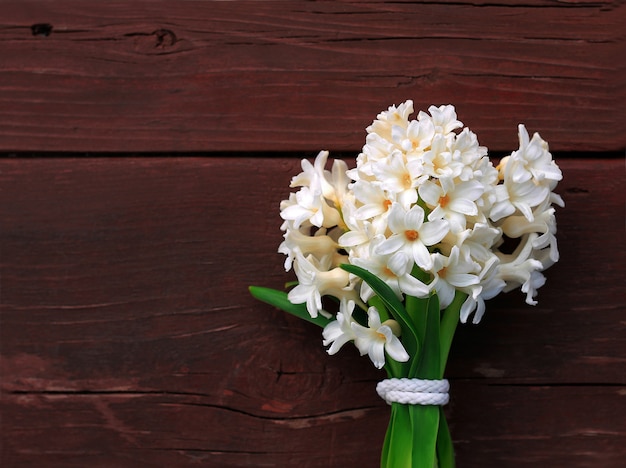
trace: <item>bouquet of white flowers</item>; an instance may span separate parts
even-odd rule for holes
[[[478,323],[485,312],[485,300],[520,286],[528,303],[534,305],[537,289],[546,282],[542,272],[558,260],[554,204],[563,206],[563,199],[552,191],[563,175],[550,154],[547,144],[536,132],[531,139],[524,125],[518,125],[520,147],[494,167],[474,133],[462,126],[452,105],[429,108],[429,113],[419,112],[416,119],[409,120],[414,108],[411,100],[380,113],[367,130],[366,142],[352,170],[339,159],[327,170],[328,151],[321,151],[313,164],[303,159],[301,173],[293,178],[290,185],[299,189],[280,205],[284,238],[278,250],[286,255],[285,270],[294,269],[298,280],[288,293],[255,286],[249,288],[255,297],[323,327],[323,343],[333,355],[345,344],[352,341],[362,355],[367,354],[377,368],[385,368],[389,377],[377,385],[378,394],[391,405],[391,416],[381,459],[382,467],[454,467],[452,442],[441,406],[448,402],[448,382],[443,377],[452,340],[458,321]]]

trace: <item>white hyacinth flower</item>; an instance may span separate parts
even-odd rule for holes
[[[403,294],[407,294],[417,297],[426,297],[430,291],[429,287],[410,274],[411,273],[410,266],[412,262],[408,255],[403,252],[397,252],[391,255],[383,255],[376,253],[379,245],[385,240],[383,236],[377,236],[371,241],[369,256],[365,257],[351,257],[349,262],[367,270],[385,282],[394,292],[399,299],[403,298]],[[360,295],[364,302],[368,300],[374,295],[373,290],[366,283],[362,283]]]
[[[394,151],[389,157],[387,161],[375,163],[372,167],[373,172],[377,179],[377,183],[384,190],[394,195],[398,201],[407,207],[416,202],[418,198],[418,194],[415,189],[428,177],[423,175],[423,165],[417,160],[406,162],[402,153],[398,151]]]
[[[331,355],[336,354],[344,344],[355,339],[356,336],[352,328],[353,319],[352,315],[355,305],[354,301],[343,298],[340,302],[340,308],[336,315],[336,319],[326,325],[322,332],[323,338],[323,346],[331,345],[327,352]]]
[[[529,135],[524,125],[520,124],[518,127],[520,147],[517,151],[513,152],[507,163],[511,165],[510,174],[511,180],[517,183],[521,183],[531,179],[541,181],[545,179],[557,181],[562,180],[562,172],[554,162],[548,148],[548,144],[542,139],[538,133],[534,134],[532,140],[529,140]]]
[[[473,324],[478,324],[482,318],[486,309],[485,301],[493,298],[502,292],[506,284],[497,274],[497,266],[491,269],[492,274],[487,274],[487,277],[481,281],[480,286],[481,287],[480,294],[475,298],[471,296],[468,296],[460,311],[460,321],[465,324],[470,314],[475,311],[472,321]]]
[[[395,320],[390,319],[381,324],[379,312],[375,307],[368,308],[368,327],[365,327],[355,322],[351,324],[355,337],[355,343],[361,355],[367,354],[377,369],[381,369],[385,363],[385,352],[393,359],[398,362],[404,362],[408,361],[410,357],[397,336],[400,334],[400,326]]]
[[[345,223],[348,230],[339,237],[338,242],[339,246],[351,252],[351,255],[359,257],[366,255],[369,250],[369,243],[378,235],[382,234],[378,228],[386,229],[386,226],[381,222],[374,224],[369,221],[363,221],[356,216],[358,212],[353,203],[345,203],[343,209],[343,214]]]
[[[453,160],[453,154],[450,150],[448,143],[449,138],[443,135],[436,135],[429,150],[424,153],[422,157],[423,170],[426,175],[441,179],[446,178],[450,180],[460,175],[464,166],[462,162]]]
[[[298,229],[303,223],[308,222],[317,227],[333,227],[341,223],[341,217],[339,212],[328,204],[325,199],[319,191],[315,191],[308,187],[302,187],[295,195],[291,193],[289,201],[281,202],[281,217],[285,220],[293,222],[294,228]]]
[[[299,230],[297,229],[287,229],[284,236],[284,240],[279,247],[278,252],[287,255],[285,263],[285,270],[289,271],[296,254],[296,252],[300,252],[305,257],[311,254],[316,258],[332,257],[338,254],[339,245],[335,239],[328,235],[326,228],[320,228],[311,236],[308,229]],[[333,264],[339,263],[334,260]]]
[[[536,294],[536,290],[546,281],[542,274],[537,274],[543,269],[543,265],[541,261],[533,257],[534,250],[533,243],[537,237],[537,233],[525,234],[521,239],[520,243],[512,254],[503,254],[496,252],[501,262],[498,269],[498,275],[502,280],[506,282],[506,286],[503,290],[506,292],[521,286],[523,292],[527,293],[526,302],[530,305],[535,305],[538,303],[533,299]]]
[[[382,112],[377,115],[377,119],[365,130],[369,133],[375,133],[390,141],[392,140],[391,132],[393,126],[397,126],[404,127],[408,126],[408,118],[413,112],[413,100],[408,100],[398,106],[392,105],[387,110]]]
[[[450,148],[454,160],[459,161],[468,168],[473,168],[477,163],[481,159],[487,155],[487,148],[483,146],[479,146],[477,135],[467,128],[464,128],[461,133],[457,135]],[[468,176],[461,176],[461,180],[468,180]]]
[[[537,184],[531,179],[521,183],[515,183],[506,178],[504,184],[496,186],[495,190],[496,200],[491,210],[489,217],[492,221],[496,222],[504,218],[512,215],[519,211],[529,222],[533,222],[533,208],[541,204],[550,197],[550,190],[547,185]]]
[[[526,234],[535,233],[540,234],[533,242],[533,248],[538,250],[549,247],[549,257],[553,264],[559,260],[559,254],[556,237],[556,221],[554,208],[550,207],[548,200],[533,211],[533,222],[528,222],[525,216],[510,216],[505,219],[500,226],[504,234],[512,238],[518,238]]]
[[[476,296],[480,293],[479,278],[477,275],[477,264],[470,259],[469,256],[461,256],[458,246],[453,246],[449,257],[437,253],[433,255],[434,261],[433,269],[435,274],[435,278],[431,285],[436,291],[442,309],[448,307],[454,298],[455,292],[458,289],[467,293],[471,296]]]
[[[440,219],[429,222],[424,222],[425,212],[418,204],[406,211],[399,203],[394,203],[391,208],[388,219],[388,226],[393,234],[378,246],[375,253],[384,255],[399,252],[404,253],[411,262],[406,268],[410,271],[414,262],[422,269],[429,270],[433,264],[430,252],[427,247],[436,244],[442,240],[449,231],[449,226],[447,221]]]
[[[318,260],[311,255],[305,257],[297,251],[294,263],[294,269],[298,278],[299,284],[288,293],[288,300],[294,304],[306,303],[307,310],[314,319],[322,309],[322,296],[327,295],[331,295],[340,298],[344,297],[355,300],[359,298],[350,283],[349,273],[340,268],[331,268],[330,258],[325,258]]]
[[[327,151],[320,151],[316,157],[313,165],[307,160],[302,160],[301,165],[303,172],[298,175],[293,177],[290,186],[293,187],[307,187],[314,193],[320,194],[327,200],[333,203],[335,208],[338,208],[345,193],[350,180],[346,174],[347,170],[347,166],[344,161],[338,160],[333,161],[332,172],[325,169],[329,152]]]
[[[432,140],[435,134],[435,128],[431,119],[424,119],[420,121],[414,120],[409,122],[407,127],[396,126],[392,127],[392,138],[396,145],[400,147],[404,153],[410,156],[422,154],[426,148],[432,145]]]
[[[450,105],[442,105],[438,107],[434,106],[431,106],[427,109],[431,116],[429,116],[423,112],[418,113],[418,120],[425,118],[431,118],[435,127],[435,132],[443,134],[448,134],[459,128],[463,128],[463,123],[457,119],[457,115],[454,106]]]
[[[432,221],[439,218],[448,220],[451,230],[456,231],[460,231],[466,229],[467,217],[478,215],[478,208],[475,201],[480,198],[485,190],[483,186],[478,180],[469,180],[453,185],[447,190],[442,186],[430,181],[424,182],[419,188],[419,196],[433,209],[427,218]]]
[[[394,194],[384,190],[379,186],[367,181],[360,180],[353,183],[352,190],[356,199],[361,205],[354,213],[355,217],[360,220],[364,220],[382,215],[387,212],[390,207],[395,200]]]

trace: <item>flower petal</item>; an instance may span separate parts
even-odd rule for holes
[[[426,270],[430,270],[433,265],[433,261],[430,253],[423,243],[415,241],[417,242],[413,242],[412,249],[413,256],[416,264],[421,268]]]
[[[380,340],[371,344],[368,354],[370,358],[374,364],[376,368],[380,369],[384,366],[385,362],[384,347],[384,341]]]
[[[387,260],[387,266],[392,273],[399,277],[405,275],[410,272],[411,267],[412,269],[413,262],[411,258],[405,253],[401,251],[398,251]]]
[[[400,287],[403,292],[412,296],[419,297],[424,297],[428,296],[430,292],[430,287],[420,281],[414,277],[410,275],[405,275],[398,278],[398,282]]]
[[[385,255],[390,254],[399,250],[404,246],[405,242],[402,235],[394,234],[379,245],[375,249],[375,254]]]
[[[368,326],[373,329],[377,329],[381,327],[381,323],[380,316],[378,310],[374,307],[369,307],[368,312]]]
[[[418,187],[418,192],[421,198],[428,204],[432,206],[437,206],[439,199],[443,194],[441,187],[430,181],[426,181]]]
[[[466,198],[456,198],[451,200],[448,206],[450,210],[470,216],[475,216],[478,212],[476,204],[472,201]]]
[[[405,228],[408,229],[419,230],[423,223],[424,219],[424,210],[420,206],[416,205],[410,209],[407,213],[405,217]]]
[[[457,287],[465,287],[476,284],[480,281],[477,276],[472,274],[466,273],[450,273],[446,275],[446,280],[451,284]]]
[[[410,357],[403,346],[400,340],[393,334],[388,340],[385,346],[387,352],[391,358],[398,362],[404,362],[408,361]]]
[[[450,229],[449,224],[446,220],[442,219],[436,219],[436,220],[426,223],[422,226],[419,232],[420,239],[425,245],[430,246],[435,244],[441,241],[446,235]]]
[[[394,202],[391,207],[389,211],[389,215],[387,220],[389,228],[392,232],[397,233],[406,229],[404,219],[405,215],[405,211],[400,203]]]

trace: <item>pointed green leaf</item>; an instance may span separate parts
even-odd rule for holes
[[[444,311],[441,319],[440,332],[440,373],[439,378],[443,378],[448,357],[451,346],[460,315],[460,310],[467,296],[467,294],[457,290],[454,298],[452,302]]]
[[[420,466],[412,463],[412,454],[416,444],[418,445],[422,443],[413,437],[415,428],[412,424],[410,413],[410,405],[405,405],[398,403],[392,403],[392,414],[389,428],[390,434],[385,463],[385,468],[408,468]]]
[[[412,454],[412,463],[411,467],[436,467],[436,454],[437,437],[440,415],[440,409],[438,406],[426,405],[408,405],[412,428],[413,437]]]
[[[416,332],[418,342],[423,344],[426,331],[427,308],[428,306],[429,298],[417,298],[413,296],[407,295],[405,299],[405,306],[407,313]]]
[[[321,327],[325,327],[327,325],[333,320],[320,315],[314,318],[307,312],[306,304],[294,304],[289,301],[287,293],[280,291],[274,289],[256,286],[250,286],[249,289],[250,293],[257,299],[307,321],[315,324]]]
[[[358,266],[349,264],[343,264],[339,267],[363,279],[374,291],[385,304],[390,309],[394,315],[397,313],[402,314],[404,310],[404,307],[392,289],[382,280],[367,270]]]
[[[439,379],[440,367],[440,313],[438,296],[434,293],[428,300],[427,308],[426,327],[419,360],[411,365],[411,370],[410,377],[415,377],[423,379]]]
[[[448,425],[444,414],[443,407],[439,407],[439,428],[437,436],[437,450],[438,468],[455,468],[455,464],[454,449]]]
[[[368,305],[375,307],[379,312],[381,322],[383,322],[390,318],[390,317],[384,302],[377,296],[372,296],[368,301]]]

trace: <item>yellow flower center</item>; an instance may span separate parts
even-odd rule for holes
[[[444,195],[439,198],[438,202],[441,207],[444,208],[449,204],[450,200],[449,196],[448,195]]]
[[[410,241],[414,241],[418,239],[419,238],[419,234],[418,231],[414,230],[406,230],[404,233],[407,240]]]
[[[388,267],[384,267],[382,270],[383,273],[388,276],[391,277],[395,278],[396,276]]]
[[[412,185],[412,180],[410,174],[407,173],[403,176],[402,181],[405,189],[410,189]]]

